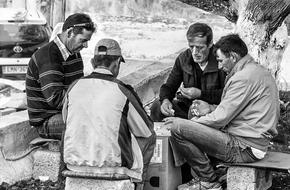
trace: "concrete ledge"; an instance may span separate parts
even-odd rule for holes
[[[232,166],[228,168],[227,177],[227,189],[232,190],[265,190],[271,187],[272,185],[272,177],[271,172],[268,171],[264,169],[251,168],[247,167],[240,167]]]
[[[101,180],[93,179],[75,178],[67,177],[66,180],[65,186],[65,190],[90,190],[94,189],[103,190],[134,190],[134,184],[129,180],[121,180],[117,181]]]
[[[16,108],[7,108],[0,110],[0,117],[6,115],[10,114],[14,112],[16,112]]]
[[[38,179],[39,179],[39,176],[48,176],[50,180],[55,181],[59,180],[58,179],[60,163],[60,152],[52,151],[41,149],[39,149],[33,153],[33,160],[34,158],[33,165],[33,178]]]
[[[145,104],[151,101],[158,96],[160,87],[164,83],[168,76],[172,68],[172,63],[162,62],[153,62],[153,63],[134,72],[126,76],[121,78],[121,80],[125,83],[132,85],[139,96],[144,105]]]

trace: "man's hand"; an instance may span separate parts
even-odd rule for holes
[[[161,113],[166,116],[174,116],[174,111],[172,107],[172,103],[167,99],[164,99],[162,102],[161,106],[160,110],[161,108]]]
[[[197,88],[193,87],[186,88],[182,85],[179,89],[180,89],[181,94],[185,97],[189,99],[195,99],[200,97],[201,95],[201,90]]]
[[[211,112],[212,112],[211,107],[211,105],[204,101],[200,100],[194,100],[192,103],[192,104],[189,109],[190,112],[192,116],[196,116],[198,117],[203,116]]]

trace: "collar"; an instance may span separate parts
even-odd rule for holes
[[[195,63],[192,57],[191,51],[192,50],[188,49],[184,52],[185,54],[186,59],[185,61],[181,61],[181,65],[183,69],[183,71],[189,74],[192,74],[194,69],[194,66],[192,65],[195,65],[199,67],[201,67],[197,64],[199,63]],[[204,73],[217,72],[218,70],[218,64],[213,52],[213,46],[210,50],[208,57],[208,63],[203,72]]]
[[[99,68],[95,68],[93,72],[100,73],[104,74],[113,75],[111,71],[105,68],[103,68],[97,67]]]
[[[208,60],[202,67],[200,64],[198,64],[202,71],[204,71],[208,64]]]
[[[245,66],[246,65],[249,63],[255,63],[254,59],[253,58],[253,57],[248,54],[247,55],[240,59],[236,64],[228,75],[227,75],[225,83],[236,73],[239,71],[241,71]]]
[[[228,74],[231,76],[235,74],[236,72],[240,71],[244,68],[246,64],[254,62],[254,60],[248,53],[247,55],[240,59],[233,68],[231,72]]]
[[[56,37],[55,36],[54,41],[58,47],[61,53],[64,60],[66,61],[70,55],[72,55],[70,52],[62,42],[57,34]]]

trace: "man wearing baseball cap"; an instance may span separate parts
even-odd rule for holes
[[[80,79],[71,86],[66,96],[63,111],[64,120],[66,123],[66,129],[64,139],[64,160],[69,170],[80,172],[88,172],[94,175],[105,177],[114,176],[118,176],[122,178],[131,178],[137,184],[135,189],[142,189],[148,165],[153,154],[156,138],[153,128],[153,123],[150,118],[146,113],[138,96],[131,86],[125,84],[116,78],[119,72],[120,64],[125,61],[122,55],[118,42],[112,39],[101,39],[97,44],[95,48],[94,56],[91,60],[94,70],[90,75]]]

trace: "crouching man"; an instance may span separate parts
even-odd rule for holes
[[[249,162],[254,162],[264,158],[271,139],[271,138],[277,134],[276,126],[279,118],[279,99],[277,87],[274,79],[268,71],[262,66],[256,63],[248,53],[247,45],[242,41],[238,35],[233,34],[221,38],[216,44],[217,49],[216,53],[219,66],[228,74],[223,92],[221,101],[219,105],[212,105],[200,100],[195,100],[190,109],[192,116],[191,120],[168,118],[166,122],[171,129],[171,140],[173,145],[181,157],[187,161],[196,177],[186,184],[181,185],[178,189],[203,190],[207,189],[216,190],[220,190],[222,186],[218,183],[216,174],[210,158],[213,157],[228,163]]]
[[[153,129],[153,123],[147,115],[138,96],[134,91],[132,87],[123,83],[116,78],[119,72],[120,64],[124,61],[119,44],[114,39],[101,39],[96,46],[92,63],[94,70],[91,74],[75,82],[70,88],[66,96],[63,110],[64,120],[66,123],[66,129],[64,139],[64,160],[69,170],[80,172],[89,172],[105,176],[114,174],[127,176],[138,182],[136,187],[140,189],[143,185],[149,163],[152,156],[156,140],[156,135]]]

